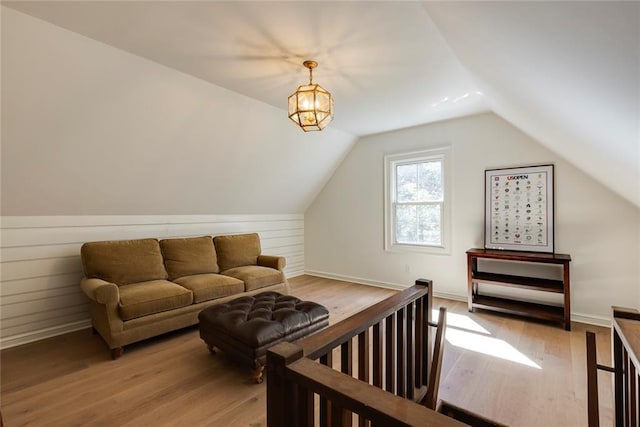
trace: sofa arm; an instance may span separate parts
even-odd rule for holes
[[[286,265],[286,261],[285,257],[279,256],[260,255],[257,260],[257,264],[261,266],[273,268],[282,271]]]
[[[117,285],[97,278],[84,278],[81,282],[81,287],[85,294],[92,300],[100,304],[107,305],[117,305],[119,301],[119,290]]]

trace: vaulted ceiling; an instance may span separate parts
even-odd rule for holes
[[[357,136],[382,132],[491,110],[640,207],[640,2],[305,2],[192,2],[22,1],[3,4],[54,24],[285,110],[287,96],[309,77],[301,62],[308,58],[320,62],[313,79],[334,93],[336,117],[332,126]]]

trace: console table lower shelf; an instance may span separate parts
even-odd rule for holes
[[[560,323],[564,322],[564,307],[515,300],[483,295],[474,295],[472,302],[472,308],[484,309],[502,313],[527,317]]]

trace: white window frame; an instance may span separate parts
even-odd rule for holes
[[[420,151],[396,154],[384,155],[384,250],[391,252],[413,252],[449,255],[451,248],[451,173],[451,150],[449,146],[444,146]],[[396,229],[395,211],[394,207],[396,202],[396,166],[411,163],[417,163],[438,160],[442,162],[443,197],[441,208],[441,245],[397,243],[395,237]]]

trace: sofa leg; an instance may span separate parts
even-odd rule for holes
[[[259,384],[263,382],[263,380],[264,366],[258,366],[253,372],[253,379],[254,377],[256,383]]]
[[[123,353],[123,347],[119,347],[117,348],[111,349],[111,356],[113,360],[120,358]]]

